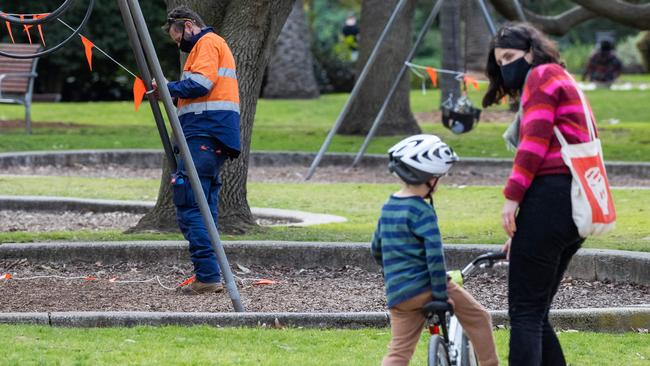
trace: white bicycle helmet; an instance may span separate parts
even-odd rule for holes
[[[436,177],[440,177],[445,175],[453,165],[459,159],[453,149],[434,135],[422,134],[408,137],[399,142],[388,150],[389,158],[389,171],[396,174],[405,182],[409,184],[423,184]]]

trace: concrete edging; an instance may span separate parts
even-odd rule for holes
[[[155,202],[141,201],[132,201],[76,198],[68,197],[34,196],[0,196],[0,208],[12,210],[69,211],[118,212],[140,213],[144,214],[154,207]],[[299,227],[333,223],[347,222],[347,218],[335,215],[314,213],[302,211],[270,208],[261,208],[251,207],[251,212],[255,217],[264,218],[278,218],[293,221],[287,224],[276,224],[267,226],[294,226]]]
[[[96,150],[41,151],[0,153],[0,169],[15,166],[53,166],[68,167],[78,165],[87,165],[110,164],[126,166],[137,168],[159,168],[162,164],[163,154],[161,150],[151,149],[119,149],[113,150],[100,149]],[[309,166],[314,159],[316,154],[311,152],[269,151],[257,151],[250,154],[249,160],[250,166],[279,166],[292,164],[297,165]],[[606,169],[610,175],[629,175],[641,178],[650,178],[650,163],[644,162],[606,162]],[[457,164],[460,169],[479,170],[488,170],[496,168],[505,169],[511,169],[512,160],[499,158],[464,158]],[[351,166],[356,154],[349,153],[329,153],[324,155],[320,166]],[[382,154],[366,154],[361,162],[362,166],[387,166],[387,157]]]
[[[186,241],[135,241],[133,242],[100,242],[4,244],[0,245],[0,260],[15,260],[25,258],[34,262],[82,262],[93,263],[99,261],[106,264],[129,261],[174,263],[189,260]],[[371,255],[368,243],[333,243],[266,241],[224,241],[224,248],[231,263],[239,263],[243,265],[278,266],[301,268],[356,266],[368,270],[379,270]],[[617,282],[635,283],[650,286],[650,253],[597,249],[582,249],[574,256],[566,275],[587,280],[606,280]],[[446,244],[445,249],[445,257],[448,268],[461,268],[482,253],[501,250],[499,245],[465,244]]]
[[[0,313],[0,324],[19,324],[46,325],[64,327],[121,327],[144,326],[167,326],[172,325],[185,326],[206,325],[218,327],[273,327],[340,328],[352,329],[367,328],[381,328],[390,326],[389,315],[385,312],[335,313],[196,313],[162,312],[41,312],[37,313]],[[551,310],[550,317],[555,329],[569,329],[583,331],[627,332],[650,327],[650,307],[632,307],[628,308],[598,308],[566,310]],[[508,326],[508,321],[506,311],[490,311],[495,326]]]

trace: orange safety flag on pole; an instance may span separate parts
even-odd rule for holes
[[[437,87],[437,71],[434,69],[430,67],[426,67],[425,70],[429,76],[432,82],[433,87]]]
[[[47,47],[45,43],[41,24],[40,23],[37,27],[41,40],[43,47]],[[45,17],[50,14],[48,13],[44,14],[35,14],[33,17],[33,19],[40,19]]]
[[[94,47],[94,43],[89,40],[85,37],[81,35],[80,36],[85,49],[85,53],[91,72],[92,70],[92,48]]]
[[[29,29],[33,26],[31,25],[24,25],[24,32],[27,34],[28,40],[31,46],[32,42],[31,35]],[[20,20],[23,21],[25,17],[24,15],[20,15]]]
[[[477,81],[473,78],[467,75],[464,76],[464,81],[467,86],[468,83],[472,84],[473,88],[477,91],[479,91],[479,86]]]
[[[146,87],[143,82],[140,78],[136,78],[133,85],[133,96],[134,100],[135,110],[137,112],[143,100],[144,96],[146,92]]]

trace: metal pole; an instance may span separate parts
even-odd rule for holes
[[[519,20],[525,22],[527,21],[526,18],[525,14],[521,5],[519,1],[517,0],[513,0],[513,3],[517,13]]]
[[[408,67],[405,63],[411,61],[420,45],[433,23],[441,8],[443,0],[438,0],[434,5],[427,19],[407,57],[392,85],[365,139],[363,144],[360,149],[353,162],[353,166],[356,166],[362,158],[371,140],[374,136],[378,128],[382,121],[387,108],[392,97],[396,91]]]
[[[190,182],[208,233],[212,246],[216,253],[224,278],[228,292],[236,312],[245,312],[224,250],[204,193],[183,132],[168,89],[167,84],[142,12],[137,0],[127,0],[132,16],[146,56],[152,68],[153,75],[156,79],[159,92],[163,102],[167,116],[171,124],[173,132],[189,177]]]
[[[380,36],[377,41],[361,73],[354,86],[350,96],[321,147],[310,168],[305,179],[308,180],[312,177],[322,158],[329,146],[333,138],[340,126],[343,120],[348,114],[353,102],[356,98],[364,81],[368,74],[370,69],[374,63],[383,42],[393,25],[397,17],[408,1],[409,0],[400,0],[393,11],[393,12]]]
[[[118,3],[125,27],[133,50],[135,55],[137,65],[141,76],[147,90],[152,90],[152,78],[142,47],[131,13],[126,0],[118,0]],[[158,131],[160,135],[165,154],[167,158],[169,166],[172,172],[177,171],[177,164],[163,116],[157,99],[153,94],[148,94],[147,97],[149,101]]]
[[[496,35],[496,29],[488,10],[485,4],[484,0],[477,0],[478,3],[480,7],[485,20],[488,27],[492,36]]]

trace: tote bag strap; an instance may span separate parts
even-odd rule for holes
[[[590,137],[590,141],[594,141],[596,139],[595,132],[595,125],[593,121],[592,115],[588,107],[584,94],[573,77],[568,71],[564,70],[566,74],[572,81],[579,95],[583,109],[584,114]],[[566,140],[564,142],[566,145]]]

